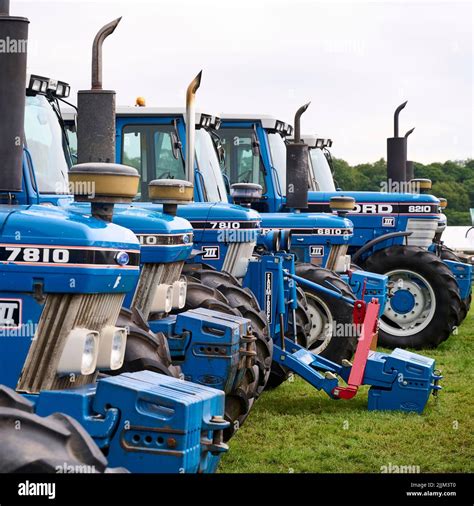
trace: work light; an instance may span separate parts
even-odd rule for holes
[[[70,374],[72,373],[86,375],[93,373],[95,371],[98,357],[98,352],[99,336],[98,332],[83,328],[73,328],[67,336],[66,341],[57,369],[57,374]]]
[[[99,349],[96,368],[100,370],[115,370],[120,368],[123,364],[125,354],[127,338],[127,329],[113,326],[107,326],[100,332],[99,345]]]

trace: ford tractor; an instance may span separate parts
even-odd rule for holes
[[[372,385],[368,409],[422,411],[431,391],[437,391],[440,377],[435,373],[433,360],[398,350],[391,355],[381,354],[371,351],[377,326],[379,305],[376,299],[367,303],[334,287],[326,288],[298,275],[295,271],[294,255],[285,251],[289,236],[278,231],[269,231],[262,240],[255,256],[254,251],[256,240],[254,231],[258,228],[259,216],[255,211],[218,201],[177,208],[178,215],[186,212],[193,223],[198,222],[195,233],[205,238],[202,244],[214,243],[225,248],[225,258],[232,273],[215,271],[204,265],[204,250],[197,252],[196,257],[185,269],[189,280],[205,279],[210,287],[214,284],[225,285],[224,281],[236,279],[234,274],[241,278],[244,286],[240,295],[253,293],[258,303],[255,309],[264,308],[264,322],[269,326],[269,335],[273,337],[273,379],[285,378],[288,371],[299,375],[315,387],[324,391],[331,397],[348,399],[354,396],[362,383]],[[134,124],[127,115],[124,121],[129,122],[131,138],[126,140],[118,135],[118,146],[122,142],[130,148],[126,160],[133,161],[143,174],[149,173],[153,182],[156,170],[163,177],[172,178],[175,165],[180,171],[175,175],[177,184],[182,184],[181,178],[192,179],[196,173],[194,157],[199,158],[200,148],[195,144],[193,128],[196,124],[193,108],[194,95],[199,83],[197,78],[188,89],[188,105],[185,125],[183,114],[172,114],[168,111],[149,111],[153,118],[142,117]],[[350,309],[345,328],[356,329],[351,341],[358,344],[353,364],[346,358],[337,363],[308,351],[299,343],[297,334],[298,286],[338,302],[340,307]],[[162,201],[153,188],[157,183],[141,186],[143,202],[134,203],[134,207],[155,208]],[[223,209],[226,213],[227,223],[237,222],[252,225],[248,227],[221,226]],[[160,153],[160,145],[168,146],[158,163],[146,164],[147,160],[156,160],[155,156]],[[213,119],[199,114],[197,122],[209,123]],[[233,242],[242,242],[244,235],[248,244],[238,244],[232,253]],[[150,323],[157,330],[167,322]],[[180,138],[178,128],[180,124],[186,135]],[[271,361],[272,356],[268,348],[265,352]],[[186,162],[181,161],[186,150]],[[214,149],[210,138],[209,149]],[[209,242],[209,233],[215,234]],[[117,120],[117,132],[121,128]],[[389,370],[389,377],[383,378]],[[407,378],[399,382],[397,378]],[[201,304],[207,304],[203,298]]]
[[[350,247],[354,261],[371,270],[389,275],[393,285],[393,293],[381,322],[380,341],[388,346],[401,345],[406,334],[408,345],[415,347],[435,346],[448,337],[451,329],[460,323],[470,311],[472,268],[442,243],[441,237],[446,225],[446,217],[442,212],[447,204],[446,199],[439,199],[427,194],[431,188],[431,181],[414,179],[413,163],[406,160],[407,138],[413,130],[408,131],[403,138],[398,135],[398,116],[406,102],[395,111],[395,135],[387,140],[387,184],[392,193],[362,192],[344,192],[335,186],[332,171],[332,161],[329,149],[332,145],[332,140],[314,135],[303,136],[310,149],[310,208],[319,209],[334,195],[350,195],[357,199],[358,204],[349,214],[356,231]],[[404,189],[406,193],[394,191]],[[387,242],[392,237],[393,243]]]
[[[135,472],[204,472],[214,470],[220,456],[227,448],[223,441],[223,432],[230,424],[224,420],[224,391],[148,370],[118,373],[126,361],[128,330],[117,323],[126,295],[137,285],[140,269],[140,245],[135,233],[111,222],[116,204],[130,202],[138,188],[138,173],[131,167],[99,163],[77,164],[71,171],[78,198],[85,196],[84,188],[91,188],[91,212],[87,214],[75,212],[67,206],[55,205],[48,199],[56,193],[49,191],[42,194],[40,184],[58,180],[54,163],[43,165],[50,172],[41,180],[25,137],[25,88],[32,97],[39,90],[59,99],[67,94],[66,83],[33,79],[26,85],[26,55],[28,19],[9,16],[9,1],[0,3],[0,38],[24,43],[24,50],[5,54],[0,57],[0,213],[2,217],[0,324],[2,333],[0,361],[0,437],[4,449],[0,457],[0,471],[74,472],[78,465],[80,473],[87,464],[92,472],[104,472],[108,463]],[[38,137],[37,149],[50,161],[59,161],[62,137],[51,138],[51,133],[60,132],[54,125]],[[38,113],[39,129],[48,118],[42,109]],[[142,357],[158,358],[144,350]]]
[[[353,269],[358,264],[369,271],[389,276],[392,293],[387,302],[380,325],[380,344],[391,347],[398,346],[424,347],[435,346],[448,337],[459,320],[461,305],[459,290],[468,274],[464,265],[450,262],[443,263],[437,256],[427,250],[438,228],[439,202],[435,197],[423,194],[389,194],[361,192],[329,192],[308,190],[308,181],[297,177],[296,183],[306,185],[306,197],[302,204],[310,212],[332,213],[331,199],[335,197],[352,198],[355,202],[350,209],[346,209],[346,215],[354,224],[354,232],[347,240],[344,253],[352,254]],[[264,216],[265,211],[274,214],[287,212],[295,205],[287,195],[288,177],[292,177],[287,167],[285,139],[293,134],[292,126],[268,116],[248,115],[223,115],[219,134],[225,153],[225,171],[231,183],[259,183],[263,188],[263,195],[251,205]],[[299,248],[298,242],[292,239],[292,249],[303,261],[309,250]],[[315,260],[325,267],[330,258],[327,254]],[[418,181],[422,186],[427,181]]]

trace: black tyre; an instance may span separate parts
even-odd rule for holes
[[[188,289],[185,309],[205,308],[247,318],[251,323],[251,333],[256,339],[252,350],[256,352],[255,359],[250,367],[244,365],[245,370],[239,382],[235,383],[231,392],[226,393],[225,419],[231,422],[231,427],[224,432],[224,440],[229,440],[238,428],[242,426],[248,416],[253,404],[265,387],[271,365],[272,343],[268,339],[265,319],[255,307],[256,302],[251,293],[241,287],[236,279],[225,273],[200,268],[185,272],[188,282]]]
[[[307,339],[306,347],[314,353],[340,364],[342,360],[351,358],[356,348],[358,336],[353,325],[353,306],[348,302],[305,287],[301,287],[305,294],[311,321],[311,329]],[[355,297],[349,285],[341,279],[339,275],[327,269],[304,263],[296,264],[296,274],[325,288],[335,290],[341,293],[348,299],[355,300]]]
[[[33,405],[11,389],[0,385],[0,446],[2,450],[0,454],[0,473],[88,473],[127,472],[124,468],[108,469],[107,460],[85,429],[74,419],[64,414],[56,413],[46,417],[41,417],[33,413]]]
[[[461,306],[461,310],[458,321],[458,325],[462,323],[462,322],[466,317],[469,312],[471,305],[472,299],[472,295],[471,291],[466,298],[462,299]],[[462,259],[452,250],[443,244],[441,247],[441,259],[446,260],[464,263]]]
[[[462,305],[456,281],[448,268],[439,257],[419,247],[398,245],[390,247],[375,253],[366,260],[364,266],[367,271],[388,275],[393,287],[383,315],[380,320],[379,335],[379,344],[390,348],[399,347],[411,347],[416,349],[437,347],[441,342],[447,339],[457,324]]]
[[[127,309],[123,308],[120,313],[117,326],[129,328],[124,363],[120,369],[113,371],[108,371],[108,374],[118,375],[127,372],[133,372],[147,370],[174,377],[179,378],[181,374],[180,367],[172,364],[168,343],[166,337],[161,333],[153,333],[149,328],[147,323],[140,319],[140,315]]]

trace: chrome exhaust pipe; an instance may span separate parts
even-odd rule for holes
[[[189,85],[186,92],[186,149],[185,172],[187,181],[194,185],[194,173],[195,151],[195,99],[196,93],[200,86],[202,74],[201,70]]]

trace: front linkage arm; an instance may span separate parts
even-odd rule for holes
[[[350,399],[355,396],[360,385],[369,385],[368,410],[397,410],[422,413],[431,393],[436,394],[441,388],[438,384],[442,377],[435,369],[435,360],[421,355],[397,348],[391,353],[384,353],[375,351],[378,326],[379,305],[376,298],[367,304],[360,300],[354,301],[346,299],[354,306],[354,324],[361,324],[360,335],[353,362],[345,361],[340,365],[312,353],[301,346],[285,337],[274,343],[274,360],[301,377],[318,389],[323,390],[333,399]],[[342,299],[346,300],[341,293],[320,286],[285,270],[284,275],[297,283]],[[338,376],[344,380],[345,384],[340,384]]]

